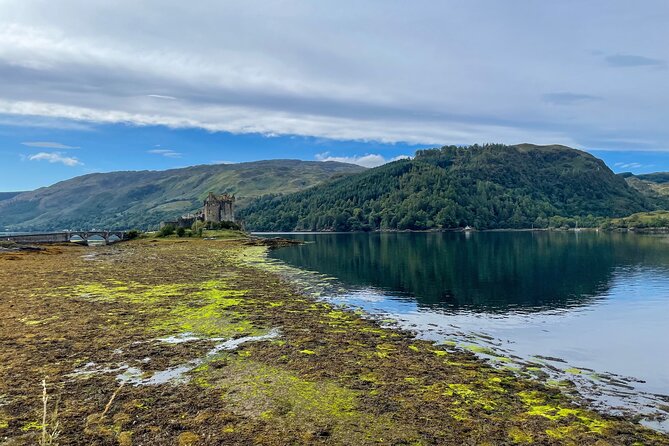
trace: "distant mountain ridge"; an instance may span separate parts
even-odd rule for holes
[[[18,192],[0,192],[0,202],[11,199],[12,198],[23,193],[25,193],[20,191]]]
[[[512,146],[490,144],[466,147],[452,146],[418,151],[414,159],[400,160],[348,177],[328,182],[303,191],[283,196],[265,196],[253,202],[240,213],[249,229],[273,231],[305,230],[326,231],[376,230],[417,230],[459,228],[470,226],[480,229],[543,227],[561,217],[616,217],[656,209],[659,204],[629,185],[622,176],[614,174],[603,161],[585,152],[559,145],[543,146],[524,144]]]
[[[629,185],[647,197],[658,206],[666,208],[669,204],[669,172],[658,172],[656,173],[635,175],[631,173],[627,173],[621,174],[625,179]]]
[[[32,191],[20,193],[7,193],[0,195],[0,230],[47,230],[104,228],[109,229],[145,228],[155,225],[162,220],[171,220],[180,215],[200,208],[202,201],[209,191],[236,194],[238,207],[242,207],[253,198],[270,193],[287,193],[303,190],[333,177],[364,171],[363,167],[346,163],[292,160],[270,160],[235,164],[204,165],[161,171],[127,171],[90,174],[74,178]]]

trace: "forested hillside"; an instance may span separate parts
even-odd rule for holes
[[[295,230],[342,231],[389,229],[416,230],[464,227],[468,225],[478,229],[545,227],[551,222],[559,225],[561,217],[602,217],[623,216],[652,209],[656,206],[646,197],[628,185],[623,177],[614,174],[602,161],[587,153],[562,146],[506,145],[491,145],[463,147],[451,146],[417,152],[415,158],[393,162],[353,176],[332,181],[304,191],[284,196],[276,195],[266,196],[254,201],[242,212],[247,228],[256,230],[285,231]]]
[[[364,171],[362,167],[345,163],[290,160],[271,160],[234,164],[203,165],[164,171],[134,171],[90,174],[65,181],[30,192],[25,192],[0,202],[0,230],[23,230],[100,229],[119,229],[156,227],[161,220],[171,220],[186,212],[199,209],[208,191],[236,194],[238,206],[243,206],[255,197],[269,193],[289,193],[305,189],[333,177]]]

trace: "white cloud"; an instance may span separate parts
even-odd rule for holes
[[[667,11],[666,0],[650,0],[644,9],[625,1],[597,0],[590,2],[543,2],[530,9],[520,2],[427,2],[416,8],[405,2],[320,2],[317,9],[309,2],[238,2],[227,0],[176,1],[160,0],[100,2],[61,0],[58,8],[45,8],[44,1],[3,0],[0,21],[0,114],[36,123],[45,117],[80,123],[123,123],[270,135],[292,135],[424,144],[511,143],[526,141],[608,149],[621,147],[615,140],[649,139],[643,150],[669,148],[667,70],[649,69],[666,63],[666,14],[648,14],[648,10]],[[527,35],[543,35],[544,39],[528,39]],[[477,23],[477,33],[469,32],[473,22]],[[564,23],[569,23],[571,32],[564,33]]]
[[[321,161],[334,161],[358,165],[370,168],[379,166],[397,160],[410,158],[406,155],[401,155],[388,159],[379,154],[371,154],[347,156],[331,156],[329,152],[325,152],[315,155],[316,160]]]
[[[169,149],[151,149],[153,150],[148,150],[147,153],[159,155],[170,158],[180,158],[182,157],[182,153]]]
[[[342,117],[327,117],[316,115],[302,116],[298,118],[287,116],[285,112],[268,110],[260,111],[241,106],[196,106],[184,104],[176,109],[163,109],[160,114],[134,113],[111,109],[99,109],[40,102],[13,102],[0,100],[0,113],[25,116],[65,117],[69,120],[104,123],[121,123],[143,126],[163,125],[173,128],[200,128],[210,131],[222,131],[234,133],[256,133],[273,136],[278,134],[311,136],[344,140],[370,140],[391,143],[401,141],[418,144],[464,144],[476,142],[497,142],[513,144],[523,141],[531,141],[538,144],[560,144],[578,147],[577,142],[567,136],[540,130],[529,131],[508,126],[468,123],[454,123],[441,127],[430,121],[398,121],[390,125],[385,119]]]
[[[644,167],[652,167],[652,165],[646,165],[636,162],[616,162],[613,166],[625,169],[638,169]]]
[[[55,149],[78,149],[79,147],[72,146],[56,142],[48,141],[42,141],[40,142],[23,142],[20,144],[30,147],[44,148]]]
[[[47,161],[50,163],[61,163],[67,166],[73,167],[78,166],[83,164],[78,158],[69,156],[65,156],[60,152],[53,152],[49,153],[45,152],[41,152],[36,154],[28,156],[28,160],[33,161]]]

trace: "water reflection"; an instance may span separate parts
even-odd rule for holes
[[[276,251],[271,255],[292,265],[335,276],[351,287],[372,287],[414,300],[421,306],[456,311],[461,310],[494,313],[513,311],[533,312],[588,305],[606,293],[617,269],[634,266],[652,267],[667,271],[669,264],[669,238],[603,233],[488,233],[472,234],[449,233],[303,234],[293,236],[313,243]]]

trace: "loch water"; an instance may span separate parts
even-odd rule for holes
[[[580,232],[529,232],[288,234],[284,236],[300,239],[309,243],[272,251],[270,256],[284,264],[331,278],[333,282],[320,298],[361,309],[373,317],[395,320],[401,328],[413,330],[419,337],[472,350],[500,366],[535,374],[546,379],[575,382],[582,395],[608,411],[644,413],[663,418],[669,400],[669,236],[586,231]],[[646,424],[664,430],[669,428],[667,421],[646,420]]]

